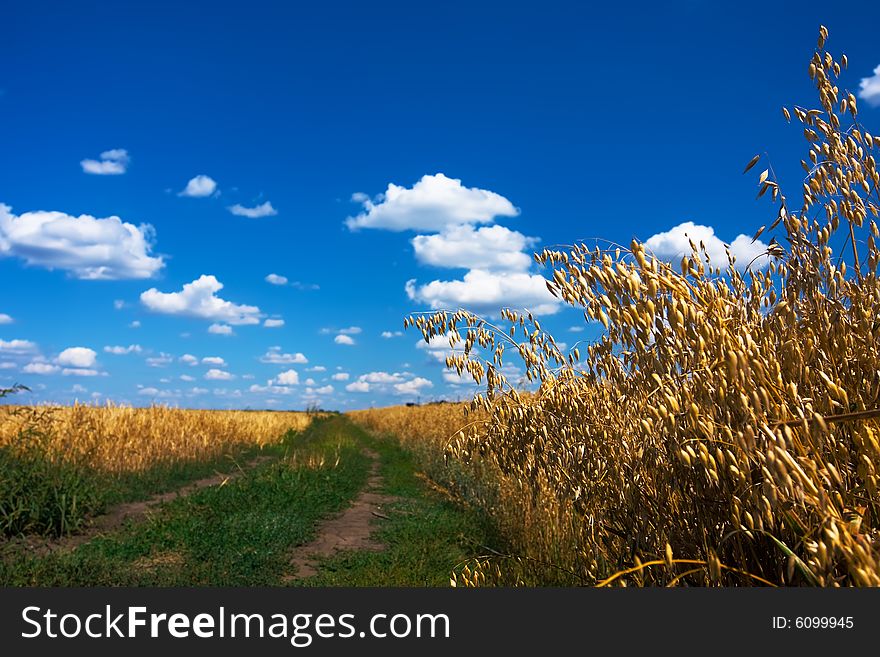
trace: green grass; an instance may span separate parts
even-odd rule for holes
[[[371,462],[361,449],[366,445],[379,453],[386,493],[401,498],[388,509],[389,520],[377,521],[376,536],[388,546],[384,552],[344,552],[320,562],[317,576],[287,584],[313,586],[445,586],[455,563],[478,552],[492,538],[487,524],[477,512],[458,507],[417,478],[411,457],[394,441],[373,439],[342,416],[317,420],[304,433],[288,435],[280,445],[268,449],[279,457],[277,461],[257,467],[225,485],[203,489],[190,496],[166,504],[143,520],[131,522],[109,535],[97,538],[74,549],[36,556],[18,548],[0,558],[0,584],[18,586],[238,586],[283,585],[291,573],[290,558],[292,549],[313,539],[321,520],[347,507],[367,483]]]

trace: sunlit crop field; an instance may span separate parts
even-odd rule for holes
[[[110,473],[136,472],[153,467],[158,463],[185,460],[199,461],[212,459],[236,446],[261,446],[279,439],[288,430],[302,431],[308,424],[311,416],[301,412],[284,412],[189,410],[157,406],[142,408],[109,405],[105,406],[76,405],[67,407],[38,406],[34,407],[9,406],[0,408],[0,446],[8,446],[28,438],[39,441],[48,455],[87,464],[92,468]]]
[[[142,498],[178,486],[201,475],[243,467],[243,459],[255,457],[265,446],[277,444],[288,435],[306,428],[312,416],[307,413],[185,410],[164,407],[136,408],[110,405],[102,406],[77,405],[65,407],[41,406],[0,406],[0,535],[41,534],[60,536],[81,530],[93,516],[117,501]],[[5,395],[16,390],[2,390]]]

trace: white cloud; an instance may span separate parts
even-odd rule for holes
[[[729,265],[725,249],[725,244],[716,236],[713,227],[698,225],[688,221],[678,225],[668,231],[655,234],[644,242],[647,251],[664,260],[676,263],[684,256],[693,254],[688,240],[692,241],[699,247],[701,242],[705,245],[707,254],[713,267],[719,267],[723,270]],[[758,239],[753,244],[751,237],[741,234],[730,245],[730,254],[736,258],[736,268],[742,270],[751,263],[753,267],[761,269],[770,265],[770,257],[763,255],[769,247]]]
[[[490,223],[498,216],[516,216],[519,212],[506,198],[491,191],[464,187],[459,179],[452,179],[440,173],[434,175],[426,175],[410,189],[389,183],[387,190],[375,203],[363,194],[355,194],[351,199],[362,204],[365,210],[355,217],[349,217],[345,222],[352,231],[361,228],[377,228],[398,231],[408,230],[429,231],[439,231],[451,225]]]
[[[160,390],[154,387],[145,387],[138,390],[138,395],[153,396],[160,396],[161,392]]]
[[[365,374],[358,377],[359,381],[375,384],[386,384],[403,382],[404,378],[403,375],[399,373],[390,373],[382,371],[377,371]]]
[[[345,389],[350,392],[354,392],[365,393],[370,391],[370,383],[363,381],[356,381],[345,386]]]
[[[208,332],[212,334],[219,335],[229,336],[234,334],[232,327],[226,324],[213,323],[208,327]]]
[[[221,357],[204,357],[201,362],[204,364],[217,366],[221,367],[226,365],[225,360]]]
[[[131,328],[140,328],[142,323],[138,320],[133,320],[128,326]]]
[[[577,333],[585,331],[583,326],[572,326],[568,328],[569,333],[570,332]]]
[[[405,395],[411,395],[418,394],[422,389],[434,387],[433,386],[432,382],[422,377],[417,377],[412,380],[397,384],[394,387],[396,394]]]
[[[0,203],[0,256],[21,257],[27,264],[50,269],[61,269],[69,271],[77,278],[90,280],[143,279],[152,277],[164,264],[162,257],[150,257],[154,229],[148,224],[135,225],[121,221],[120,217],[97,218],[84,214],[77,217],[56,211],[36,211],[14,216],[9,206]]]
[[[199,387],[194,387],[192,388],[191,389],[191,393],[195,395],[203,395],[208,393],[209,391],[208,389]]]
[[[27,364],[22,368],[22,372],[31,374],[46,375],[57,373],[61,369],[57,366],[44,362],[36,361]]]
[[[268,201],[255,207],[251,208],[245,207],[239,204],[228,207],[228,209],[233,215],[251,218],[258,218],[270,216],[276,216],[278,213],[276,209]]]
[[[870,106],[875,107],[880,106],[880,64],[873,71],[874,75],[870,77],[864,78],[860,81],[860,88],[858,96],[867,101]]]
[[[100,160],[90,159],[85,159],[80,162],[82,168],[85,173],[100,175],[117,175],[125,173],[130,159],[129,155],[125,149],[113,149],[100,153]]]
[[[206,197],[212,195],[216,190],[217,184],[211,177],[204,175],[197,175],[189,181],[184,189],[177,195],[189,197]]]
[[[552,314],[560,310],[560,301],[550,294],[546,286],[546,281],[542,276],[519,272],[511,273],[495,273],[483,270],[474,269],[467,272],[462,280],[442,281],[436,280],[426,284],[417,286],[414,279],[407,282],[405,287],[407,294],[411,300],[427,304],[433,309],[444,309],[463,308],[481,314],[498,315],[501,308],[506,307],[521,309],[525,308],[536,314]]]
[[[335,381],[346,381],[350,379],[350,374],[345,372],[339,372],[332,375],[331,379]]]
[[[404,334],[400,331],[393,331],[395,332],[387,331],[383,331],[380,336],[386,339],[389,339],[397,337],[400,337]]]
[[[96,363],[96,352],[91,349],[83,347],[72,347],[64,350],[57,357],[56,362],[60,365],[76,368],[90,368]]]
[[[273,273],[271,273],[264,278],[269,283],[273,285],[277,285],[282,286],[288,284],[288,278],[284,276]]]
[[[120,299],[116,299],[113,303],[114,309],[119,310],[120,310],[126,307],[126,303],[125,301]]]
[[[105,346],[103,350],[107,353],[115,355],[124,355],[134,353],[141,353],[142,349],[140,345],[132,344],[127,347],[123,346]]]
[[[203,275],[190,283],[185,284],[180,292],[162,293],[153,287],[141,294],[140,299],[147,308],[155,312],[173,315],[189,316],[222,322],[233,325],[259,324],[260,310],[257,306],[239,305],[219,298],[215,294],[224,287],[213,275]]]
[[[307,369],[306,371],[313,372],[324,372],[326,371],[326,367],[318,365]]]
[[[4,362],[0,362],[0,370],[9,369],[14,369],[18,366],[13,362],[6,361]]]
[[[171,354],[160,352],[159,356],[147,358],[145,362],[151,367],[165,367],[173,362],[173,357]]]
[[[318,383],[312,378],[310,377],[306,379],[305,384],[307,386],[314,386]]]
[[[62,369],[62,375],[67,376],[86,376],[88,377],[97,376],[101,374],[100,372],[94,369],[90,368],[79,368],[75,367],[73,368],[66,368]]]
[[[7,341],[0,338],[0,352],[19,353],[26,353],[36,351],[37,347],[36,343],[28,340],[15,339]]]
[[[234,375],[226,371],[218,369],[210,369],[204,376],[205,379],[210,380],[231,380],[235,378]]]
[[[269,328],[275,328],[282,327],[286,324],[283,319],[265,319],[263,326]]]
[[[77,384],[76,384],[71,387],[71,392],[72,392],[81,394],[89,392],[86,388],[81,385]]]
[[[274,386],[270,380],[266,386],[261,386],[256,384],[250,385],[249,391],[253,393],[266,393],[286,395],[294,393],[294,389],[287,386]]]
[[[0,313],[0,325],[13,323],[13,318],[9,315],[4,313]]]
[[[190,382],[195,381],[195,378],[189,375],[184,374],[179,377],[181,381]]]
[[[299,385],[299,374],[294,370],[290,369],[281,373],[274,379],[270,381],[270,384],[276,384],[288,386],[293,385]]]
[[[281,364],[304,364],[308,363],[308,359],[303,354],[298,352],[294,354],[280,352],[282,347],[274,346],[268,349],[266,354],[259,358],[262,363]]]
[[[322,387],[316,388],[306,388],[305,393],[308,395],[325,395],[333,393],[334,389],[332,385],[327,385]]]
[[[350,336],[343,334],[338,334],[334,339],[334,343],[342,345],[354,345],[355,341]]]
[[[198,358],[191,354],[183,354],[179,359],[180,362],[193,366],[197,365],[199,361]]]
[[[362,327],[352,326],[351,327],[339,329],[338,333],[342,335],[356,335],[362,333]]]
[[[512,271],[527,271],[532,263],[532,257],[523,251],[534,246],[538,240],[524,235],[500,225],[484,226],[477,229],[470,225],[448,227],[442,233],[433,235],[419,235],[411,240],[417,260],[423,264],[439,267]]]

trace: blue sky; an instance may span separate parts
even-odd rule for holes
[[[820,22],[832,30],[828,48],[850,58],[841,85],[861,93],[866,125],[880,125],[880,50],[876,38],[880,5],[833,8],[827,3],[661,3],[373,2],[254,2],[6,3],[0,11],[5,36],[0,79],[0,385],[26,384],[32,401],[158,402],[196,407],[355,408],[419,400],[467,398],[474,389],[443,376],[442,349],[420,348],[418,333],[401,331],[405,314],[437,307],[469,307],[489,316],[505,305],[536,310],[545,326],[568,345],[597,335],[578,310],[561,308],[543,295],[539,269],[528,258],[535,249],[597,237],[625,244],[637,236],[672,257],[686,232],[730,243],[767,222],[771,206],[755,199],[755,178],[739,174],[753,154],[766,151],[793,196],[800,185],[799,160],[806,151],[799,127],[783,122],[780,106],[815,103],[806,69]]]

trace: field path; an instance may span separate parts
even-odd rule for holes
[[[180,488],[155,495],[145,500],[119,504],[112,507],[103,514],[92,519],[87,527],[81,532],[60,538],[26,537],[29,548],[36,553],[44,554],[50,551],[72,549],[88,542],[96,537],[113,531],[119,528],[129,519],[135,520],[145,516],[155,508],[163,503],[186,497],[203,488],[224,485],[228,482],[236,479],[248,471],[273,459],[273,457],[264,455],[255,458],[240,466],[238,470],[226,474],[220,473],[193,481]]]
[[[302,433],[290,434],[233,473],[195,480],[179,489],[138,502],[117,505],[92,521],[82,534],[63,539],[17,538],[0,545],[0,586],[378,586],[447,586],[452,570],[493,543],[491,528],[477,513],[436,492],[425,479],[414,457],[391,436],[373,436],[341,414],[315,420]]]
[[[332,556],[340,550],[379,551],[385,549],[385,545],[372,538],[375,518],[388,518],[381,511],[384,505],[396,502],[398,498],[378,492],[384,485],[384,480],[380,472],[379,454],[367,447],[362,450],[372,461],[366,486],[355,499],[352,504],[338,516],[323,521],[318,528],[316,538],[308,544],[298,546],[292,554],[290,564],[296,568],[295,574],[285,576],[282,581],[286,583],[316,575],[318,571],[317,566],[320,559]]]

